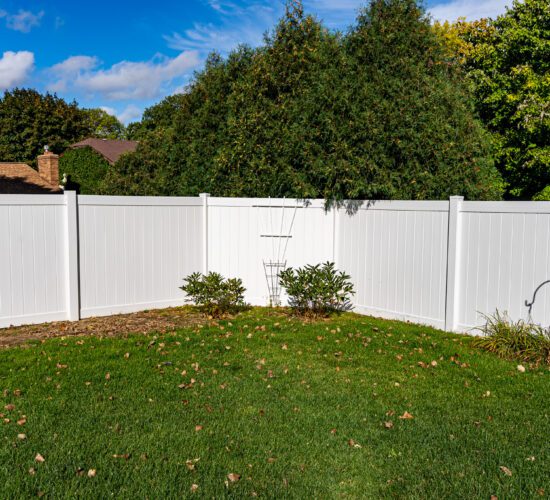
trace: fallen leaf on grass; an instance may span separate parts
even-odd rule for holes
[[[385,422],[384,421],[384,426],[386,429],[390,429],[393,428],[394,425],[393,422],[389,421]]]
[[[512,476],[512,471],[508,468],[504,466],[500,466],[499,468],[504,474],[508,476]]]
[[[96,476],[96,469],[91,469],[89,470],[88,471],[87,476],[90,478],[92,478]]]
[[[353,440],[354,439],[350,439],[348,442],[348,444],[350,447],[357,448],[361,448],[361,445]]]
[[[186,466],[189,470],[193,470],[195,469],[195,465],[200,459],[201,458],[197,458],[193,459],[190,459],[186,460]]]
[[[195,427],[195,431],[198,432],[202,430],[203,430],[203,426],[201,425],[196,425]]]
[[[105,378],[106,380],[110,380],[111,376],[110,373],[106,373]]]
[[[15,409],[15,405],[13,404],[8,404],[4,406],[4,409],[8,411],[13,411]]]
[[[413,415],[406,411],[405,411],[403,415],[398,417],[400,418],[398,419],[413,419],[414,417]]]
[[[199,487],[197,484],[192,484],[190,490],[193,493],[197,491]]]
[[[27,421],[26,418],[22,417],[24,418],[22,418],[17,421],[17,425],[21,426],[25,425]]]
[[[525,373],[526,369],[523,365],[518,365],[517,368],[518,371],[522,373]]]
[[[26,435],[21,433],[22,434],[18,434],[17,437],[20,440],[24,440],[26,439]]]
[[[121,458],[127,460],[130,458],[130,454],[113,454],[113,458],[119,459]]]
[[[39,463],[41,463],[45,462],[45,458],[39,453],[37,453],[35,457],[35,461]]]
[[[235,482],[239,481],[241,477],[239,474],[233,473],[229,473],[227,476],[228,480],[231,482]]]
[[[28,471],[29,475],[30,475],[34,476],[36,472],[36,470],[35,469],[31,467],[31,469],[30,467]]]

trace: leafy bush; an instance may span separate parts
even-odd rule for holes
[[[226,279],[218,273],[212,272],[207,275],[199,273],[194,273],[184,279],[185,284],[180,288],[188,295],[188,301],[192,302],[207,314],[216,317],[220,317],[228,313],[235,312],[246,306],[244,299],[244,294],[246,290],[242,284],[242,280],[238,279]]]
[[[548,330],[536,324],[520,320],[516,322],[510,319],[506,313],[502,314],[497,311],[494,315],[486,316],[486,324],[478,329],[484,335],[474,340],[476,346],[508,359],[518,359],[529,362],[550,364],[550,334]]]
[[[109,163],[99,154],[89,147],[83,148],[69,149],[60,157],[59,164],[59,170],[60,180],[65,173],[75,185],[79,194],[90,195],[96,195],[100,193],[100,187],[110,167]]]
[[[327,315],[333,312],[342,311],[351,309],[350,297],[354,293],[353,284],[349,281],[350,276],[342,272],[336,271],[334,263],[328,262],[322,265],[307,265],[299,269],[288,268],[280,273],[280,285],[286,289],[291,307],[301,315]]]

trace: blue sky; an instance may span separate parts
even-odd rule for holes
[[[208,53],[213,50],[225,54],[239,43],[260,44],[265,31],[272,28],[284,10],[284,1],[250,0],[218,0],[144,1],[96,0],[92,3],[75,0],[0,0],[0,92],[17,86],[32,87],[42,91],[52,91],[69,100],[75,99],[84,107],[102,107],[126,123],[139,119],[143,110],[166,96],[182,90],[196,69],[200,69]],[[428,0],[428,9],[435,18],[453,20],[461,15],[471,19],[501,14],[512,0]],[[358,10],[366,0],[304,0],[306,10],[314,14],[331,28],[344,30],[352,23]]]

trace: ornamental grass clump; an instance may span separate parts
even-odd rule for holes
[[[280,285],[285,288],[289,298],[289,304],[297,314],[308,316],[326,316],[334,312],[346,311],[352,308],[350,298],[355,292],[349,275],[335,269],[335,263],[328,262],[321,265],[307,265],[299,269],[288,268],[280,273]]]
[[[512,321],[507,314],[498,311],[494,314],[485,316],[486,324],[476,329],[481,332],[482,336],[474,340],[474,344],[478,347],[496,354],[501,357],[508,359],[517,359],[538,364],[545,363],[550,365],[550,334],[549,330],[530,322],[522,320]]]
[[[206,314],[213,317],[218,318],[222,317],[227,314],[238,312],[247,306],[244,300],[244,294],[246,290],[243,286],[241,279],[234,278],[230,279],[226,279],[219,273],[211,272],[206,275],[199,273],[194,273],[184,279],[185,284],[181,288],[187,295],[188,302],[192,302],[202,311]]]

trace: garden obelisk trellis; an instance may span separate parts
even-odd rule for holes
[[[260,217],[262,223],[260,238],[265,240],[268,244],[263,246],[267,255],[263,258],[264,271],[268,290],[269,302],[271,306],[279,306],[281,303],[281,288],[279,280],[280,272],[286,268],[287,261],[286,256],[289,242],[292,238],[292,233],[298,205],[286,206],[286,198],[283,198],[281,205],[273,205],[270,197],[269,204],[257,206],[261,214],[265,215],[265,218]],[[285,214],[289,211],[291,211],[285,221]],[[280,211],[280,221],[278,216]]]

